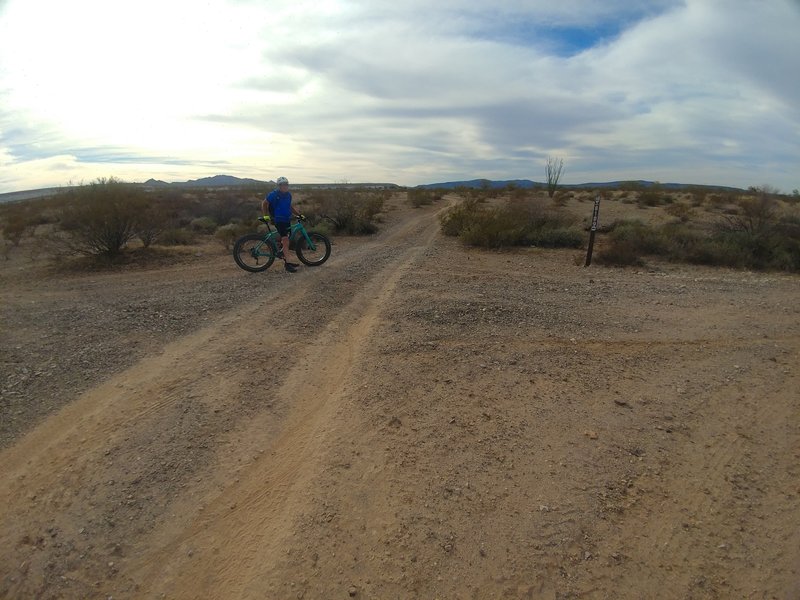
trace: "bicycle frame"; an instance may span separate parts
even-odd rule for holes
[[[307,232],[301,221],[298,221],[290,227],[289,237],[290,244],[295,243],[298,238],[302,235],[310,250],[315,251],[316,247]],[[277,228],[273,230],[270,223],[266,223],[267,227],[267,231],[263,238],[262,243],[267,243],[272,246],[274,251],[277,251],[280,238],[279,239]],[[261,246],[259,245],[252,249],[258,252]]]

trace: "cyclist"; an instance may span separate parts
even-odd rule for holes
[[[289,242],[289,236],[292,215],[302,218],[302,216],[292,204],[292,196],[289,190],[289,183],[287,177],[279,177],[276,182],[278,187],[267,195],[262,202],[262,208],[263,220],[267,222],[272,219],[280,237],[281,246],[278,257],[282,257],[285,264],[285,270],[290,273],[295,273],[299,264],[288,262]]]

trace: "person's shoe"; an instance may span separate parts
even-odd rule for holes
[[[300,266],[300,265],[296,263],[287,262],[284,264],[286,264],[291,267],[296,268]]]
[[[297,272],[297,267],[292,264],[293,263],[285,263],[285,270],[290,273],[293,273]]]

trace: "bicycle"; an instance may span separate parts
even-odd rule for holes
[[[272,265],[276,257],[282,257],[282,250],[277,229],[272,229],[269,221],[259,216],[259,220],[267,225],[267,232],[263,234],[259,233],[245,235],[236,241],[233,248],[233,256],[237,265],[248,272],[259,272],[264,271]],[[289,235],[290,249],[294,250],[302,263],[308,266],[318,266],[322,264],[331,256],[331,241],[321,233],[306,230],[303,224],[306,218],[302,217],[291,227]]]

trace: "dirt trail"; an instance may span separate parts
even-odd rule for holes
[[[800,595],[800,386],[796,366],[800,360],[800,282],[797,278],[665,265],[648,271],[580,268],[570,253],[531,249],[506,253],[469,251],[439,234],[434,208],[415,210],[399,206],[379,237],[336,243],[330,264],[291,276],[275,271],[253,276],[234,269],[228,256],[210,257],[207,269],[66,277],[52,284],[17,282],[20,311],[47,292],[69,306],[109,286],[130,296],[116,310],[101,296],[86,314],[96,326],[139,340],[138,322],[181,314],[181,297],[210,308],[197,326],[182,334],[183,320],[147,342],[127,366],[74,397],[81,385],[71,384],[48,415],[0,451],[0,598],[765,598],[792,599]],[[27,332],[21,325],[10,333],[23,344]],[[90,345],[104,348],[103,329]],[[205,304],[223,294],[229,304]]]
[[[49,522],[53,537],[79,538],[89,530],[86,509],[104,508],[109,521],[117,503],[135,505],[142,501],[143,476],[127,461],[148,463],[147,472],[176,466],[159,459],[170,451],[172,428],[183,425],[177,414],[204,409],[217,416],[226,404],[232,413],[243,395],[254,395],[273,409],[247,420],[234,417],[222,428],[191,421],[187,447],[201,450],[187,461],[208,460],[196,482],[178,481],[183,494],[167,493],[169,507],[140,510],[132,520],[145,516],[154,533],[141,540],[114,541],[112,535],[102,535],[116,559],[107,570],[80,557],[96,576],[124,574],[130,580],[123,586],[140,594],[143,581],[155,591],[169,590],[168,597],[230,597],[226,590],[239,589],[253,578],[252,557],[258,557],[258,564],[270,564],[269,553],[277,551],[281,531],[291,523],[291,511],[321,452],[321,433],[350,373],[354,357],[370,333],[384,301],[392,294],[401,274],[431,243],[438,227],[430,213],[421,212],[392,229],[384,238],[355,248],[331,261],[328,285],[356,282],[351,299],[341,304],[342,293],[321,299],[320,279],[296,278],[290,296],[280,298],[280,305],[293,307],[303,320],[301,324],[290,310],[284,323],[258,302],[236,309],[211,326],[171,343],[157,356],[142,361],[66,406],[2,453],[3,483],[0,487],[0,505],[4,506],[3,547],[40,547],[45,541],[23,533]],[[229,553],[207,558],[220,568],[210,570],[207,562],[175,554],[176,549],[205,547],[214,537]],[[128,493],[94,497],[98,489],[126,481]],[[46,592],[46,580],[32,589],[24,577],[8,590]],[[215,456],[205,456],[209,441],[201,438],[206,431],[217,434]],[[24,574],[37,567],[46,572],[51,563],[32,565],[37,556],[19,563]],[[71,574],[90,590],[90,580],[80,570]],[[144,503],[160,495],[157,488],[163,481],[150,482],[151,493]],[[352,277],[350,270],[361,268],[372,265],[367,276]],[[254,461],[243,467],[240,460],[250,451]]]
[[[308,499],[308,488],[326,454],[334,414],[353,375],[353,363],[372,333],[381,310],[405,270],[419,258],[427,245],[400,247],[394,259],[374,275],[316,338],[308,340],[308,349],[292,359],[296,364],[277,393],[279,397],[293,399],[293,404],[278,436],[268,443],[261,456],[240,473],[240,481],[215,495],[201,515],[164,548],[147,556],[141,581],[152,583],[147,586],[172,598],[191,598],[260,597],[263,580],[273,576],[272,569],[282,550],[298,509]],[[411,234],[430,245],[436,232],[436,221],[429,222],[423,227],[417,218],[393,238],[407,241]],[[241,433],[243,438],[257,439],[262,424],[254,424]],[[150,548],[159,547],[163,537],[159,536],[145,545]]]

